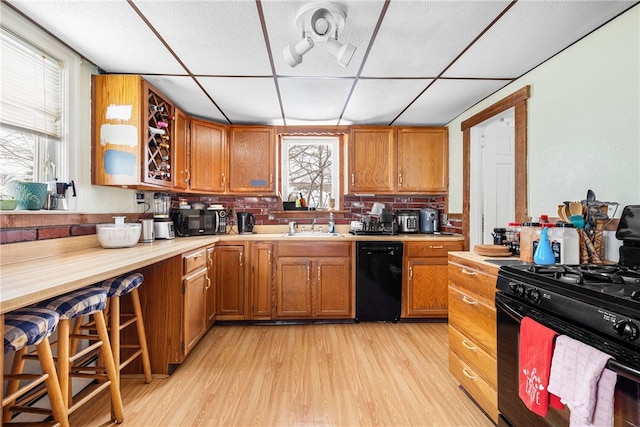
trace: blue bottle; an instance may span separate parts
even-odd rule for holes
[[[550,243],[548,237],[548,228],[544,227],[541,231],[540,240],[533,257],[533,261],[537,264],[548,265],[555,263],[555,257]]]

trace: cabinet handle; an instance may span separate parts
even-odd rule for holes
[[[243,264],[243,255],[241,252],[239,255],[239,263],[241,267]]]
[[[429,245],[428,247],[431,249],[442,249],[445,247],[441,245]]]
[[[469,298],[465,295],[463,295],[462,298],[463,302],[464,302],[469,305],[477,305],[478,303],[478,302],[473,300]]]
[[[273,175],[271,172],[270,175],[269,184],[272,185],[273,183]]]
[[[207,290],[210,289],[211,285],[211,281],[207,276],[206,281],[207,279],[207,285],[205,289]]]
[[[403,181],[401,173],[398,178],[398,182],[400,187],[403,185]]]
[[[463,273],[470,276],[475,276],[478,274],[475,272],[466,270],[465,268],[462,268],[462,273]]]
[[[225,184],[225,175],[226,174],[222,173],[221,178],[221,183],[223,187]]]
[[[478,377],[474,375],[473,375],[468,371],[466,367],[462,369],[462,371],[464,375],[471,379],[475,381]]]
[[[413,272],[413,267],[410,267],[409,270],[409,280],[412,280]]]
[[[351,182],[352,186],[354,185],[355,181],[355,175],[353,172],[351,175]]]
[[[467,340],[465,339],[463,339],[462,342],[461,342],[464,347],[471,351],[476,352],[478,348],[474,345],[468,344]]]
[[[317,266],[317,279],[318,283],[320,283],[321,277],[321,270],[320,266]]]
[[[310,282],[310,266],[307,266],[307,282]]]
[[[272,263],[271,250],[268,250],[268,263],[270,264]]]

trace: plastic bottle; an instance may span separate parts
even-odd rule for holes
[[[580,238],[577,230],[572,223],[557,222],[554,228],[550,229],[549,239],[556,259],[556,263],[574,265],[580,263],[579,255],[580,249]]]
[[[537,220],[534,222],[523,222],[520,235],[520,259],[529,262],[533,262],[534,242],[536,242],[540,239],[541,229],[540,224]]]
[[[335,230],[334,215],[332,211],[329,215],[328,229],[328,233],[335,233]]]
[[[539,243],[534,254],[533,259],[534,263],[539,264],[546,265],[555,263],[555,258],[548,236],[548,228],[544,227],[541,231]]]

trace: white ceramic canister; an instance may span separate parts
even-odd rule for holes
[[[550,229],[549,239],[554,253],[556,257],[556,263],[563,264],[579,264],[580,260],[579,256],[580,252],[580,241],[577,229],[571,223],[557,222],[554,227]]]

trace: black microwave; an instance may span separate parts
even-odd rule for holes
[[[225,234],[226,232],[228,211],[221,209],[172,209],[170,213],[171,220],[173,221],[176,234],[181,237],[204,235]]]

